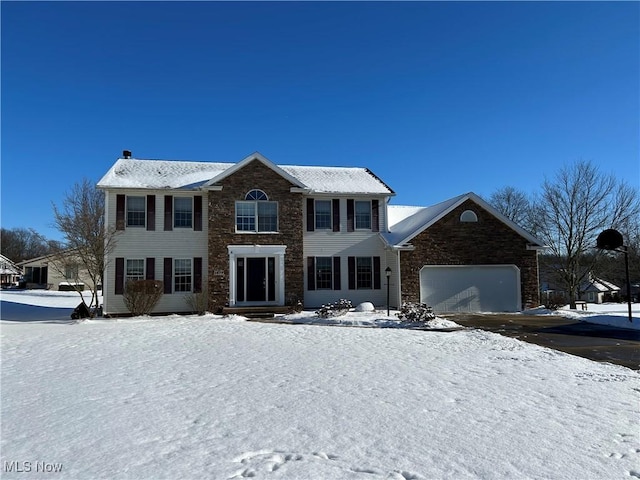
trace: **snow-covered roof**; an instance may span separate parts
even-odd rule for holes
[[[592,291],[605,292],[620,291],[620,287],[617,286],[612,283],[596,277],[591,277],[585,284],[583,288],[586,291]]]
[[[466,196],[461,195],[428,207],[389,206],[390,213],[389,224],[389,232],[383,234],[383,236],[390,245],[401,245],[408,242],[419,233],[442,217],[455,206],[457,206],[458,202]]]
[[[234,165],[233,163],[194,162],[188,161],[162,160],[143,160],[130,158],[126,159],[120,158],[108,171],[96,185],[100,188],[129,188],[152,189],[171,189],[182,188],[192,185],[202,184],[217,176]]]
[[[432,225],[468,199],[478,204],[530,242],[533,247],[544,247],[543,243],[493,208],[480,197],[473,192],[469,192],[428,207],[388,206],[389,218],[389,231],[381,234],[388,244],[394,246],[402,246],[407,244],[417,235]]]
[[[1,254],[0,255],[0,273],[4,275],[19,275],[22,273],[20,268],[12,261],[7,257]]]
[[[298,186],[312,193],[359,194],[372,194],[391,195],[395,193],[369,170],[361,167],[339,167],[276,165],[257,153],[238,163],[219,163],[166,160],[118,159],[98,183],[99,188],[179,189],[205,187],[222,179],[249,161],[256,159],[266,164]]]

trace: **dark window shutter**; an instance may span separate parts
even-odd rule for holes
[[[315,290],[315,258],[310,255],[307,259],[307,290]]]
[[[172,285],[173,275],[172,273],[173,259],[168,257],[164,259],[164,276],[163,274],[164,282],[164,294],[172,294]]]
[[[198,293],[202,292],[202,257],[194,257],[194,293]]]
[[[202,205],[202,196],[194,196],[194,231],[202,231],[202,216],[203,212]]]
[[[155,195],[147,195],[147,230],[151,231],[155,230],[155,211],[156,199]]]
[[[341,290],[341,276],[340,261],[340,257],[333,257],[333,289],[336,290]]]
[[[146,266],[145,279],[148,280],[155,280],[155,258],[146,258]]]
[[[379,202],[377,199],[373,199],[375,200],[372,200],[372,231],[374,232],[378,232],[379,230]]]
[[[340,200],[338,199],[333,199],[332,202],[333,227],[333,232],[339,232],[340,230]]]
[[[348,289],[352,290],[356,289],[356,264],[355,257],[349,255],[348,260]]]
[[[115,295],[122,295],[124,290],[124,257],[117,257],[115,264]]]
[[[381,287],[381,282],[380,257],[375,256],[377,257],[373,257],[373,283],[374,289],[380,289]]]
[[[173,197],[170,195],[165,195],[164,200],[164,231],[171,231],[173,224],[173,214],[172,210],[173,204]]]
[[[307,231],[314,231],[315,227],[315,208],[314,199],[308,197],[307,202]]]
[[[125,194],[118,194],[116,197],[116,230],[125,230]]]
[[[353,232],[355,228],[354,209],[354,200],[352,199],[347,199],[347,231],[349,232]]]

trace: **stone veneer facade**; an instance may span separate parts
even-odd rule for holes
[[[304,299],[303,244],[303,199],[301,193],[291,193],[291,187],[295,186],[258,160],[254,160],[222,180],[218,185],[222,186],[222,191],[208,191],[208,243],[209,255],[208,274],[209,308],[215,312],[227,305],[229,297],[229,245],[286,245],[285,260],[285,299]],[[235,222],[235,202],[245,200],[245,194],[254,189],[264,190],[270,201],[278,201],[278,233],[259,234],[251,233],[236,233]]]
[[[515,264],[520,270],[522,307],[526,308],[539,305],[538,270],[537,251],[527,249],[528,241],[473,201],[468,200],[414,238],[409,242],[416,248],[412,251],[401,251],[400,256],[400,263],[402,283],[402,300],[416,302],[420,301],[420,271],[423,265],[466,265]],[[477,216],[478,222],[460,222],[460,215],[466,210],[472,210]]]

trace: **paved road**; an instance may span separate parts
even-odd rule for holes
[[[0,301],[0,320],[6,321],[21,322],[60,323],[72,323],[70,316],[74,308],[57,308],[28,305],[6,301]]]
[[[536,316],[505,314],[501,315],[457,314],[446,317],[464,326],[478,328],[498,333],[532,343],[598,361],[604,361],[621,365],[640,371],[640,331],[579,322],[562,317],[548,316]]]

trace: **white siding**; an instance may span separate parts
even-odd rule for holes
[[[316,308],[324,304],[334,302],[342,298],[350,300],[355,305],[364,302],[370,302],[379,307],[386,307],[386,280],[384,271],[388,265],[394,270],[396,266],[387,264],[389,258],[385,249],[385,244],[377,231],[365,230],[347,231],[347,198],[353,198],[359,200],[371,199],[375,198],[379,200],[379,217],[380,231],[384,230],[386,223],[386,199],[382,197],[371,197],[367,198],[351,196],[329,196],[316,196],[312,198],[327,200],[335,198],[340,198],[340,231],[323,230],[307,231],[306,197],[303,204],[304,251],[305,293],[304,304],[305,308]],[[307,273],[308,269],[307,260],[309,256],[316,257],[341,257],[341,290],[308,290]],[[374,289],[350,290],[348,286],[348,256],[362,257],[367,256],[380,257],[381,269],[381,289]]]
[[[202,257],[202,283],[204,288],[207,282],[208,260],[208,227],[207,198],[206,193],[189,191],[178,191],[121,190],[107,192],[107,220],[110,227],[116,227],[116,195],[121,194],[139,196],[156,195],[155,217],[155,231],[148,231],[142,227],[126,228],[116,233],[116,246],[109,256],[109,261],[106,267],[104,283],[104,314],[128,314],[121,295],[115,295],[115,259],[120,256],[126,259],[145,258],[155,258],[155,279],[164,280],[164,258],[189,258]],[[183,196],[202,195],[202,231],[184,228],[175,228],[171,231],[164,231],[164,195]],[[187,293],[173,293],[163,295],[154,311],[161,312],[189,311],[190,309],[186,302]]]

